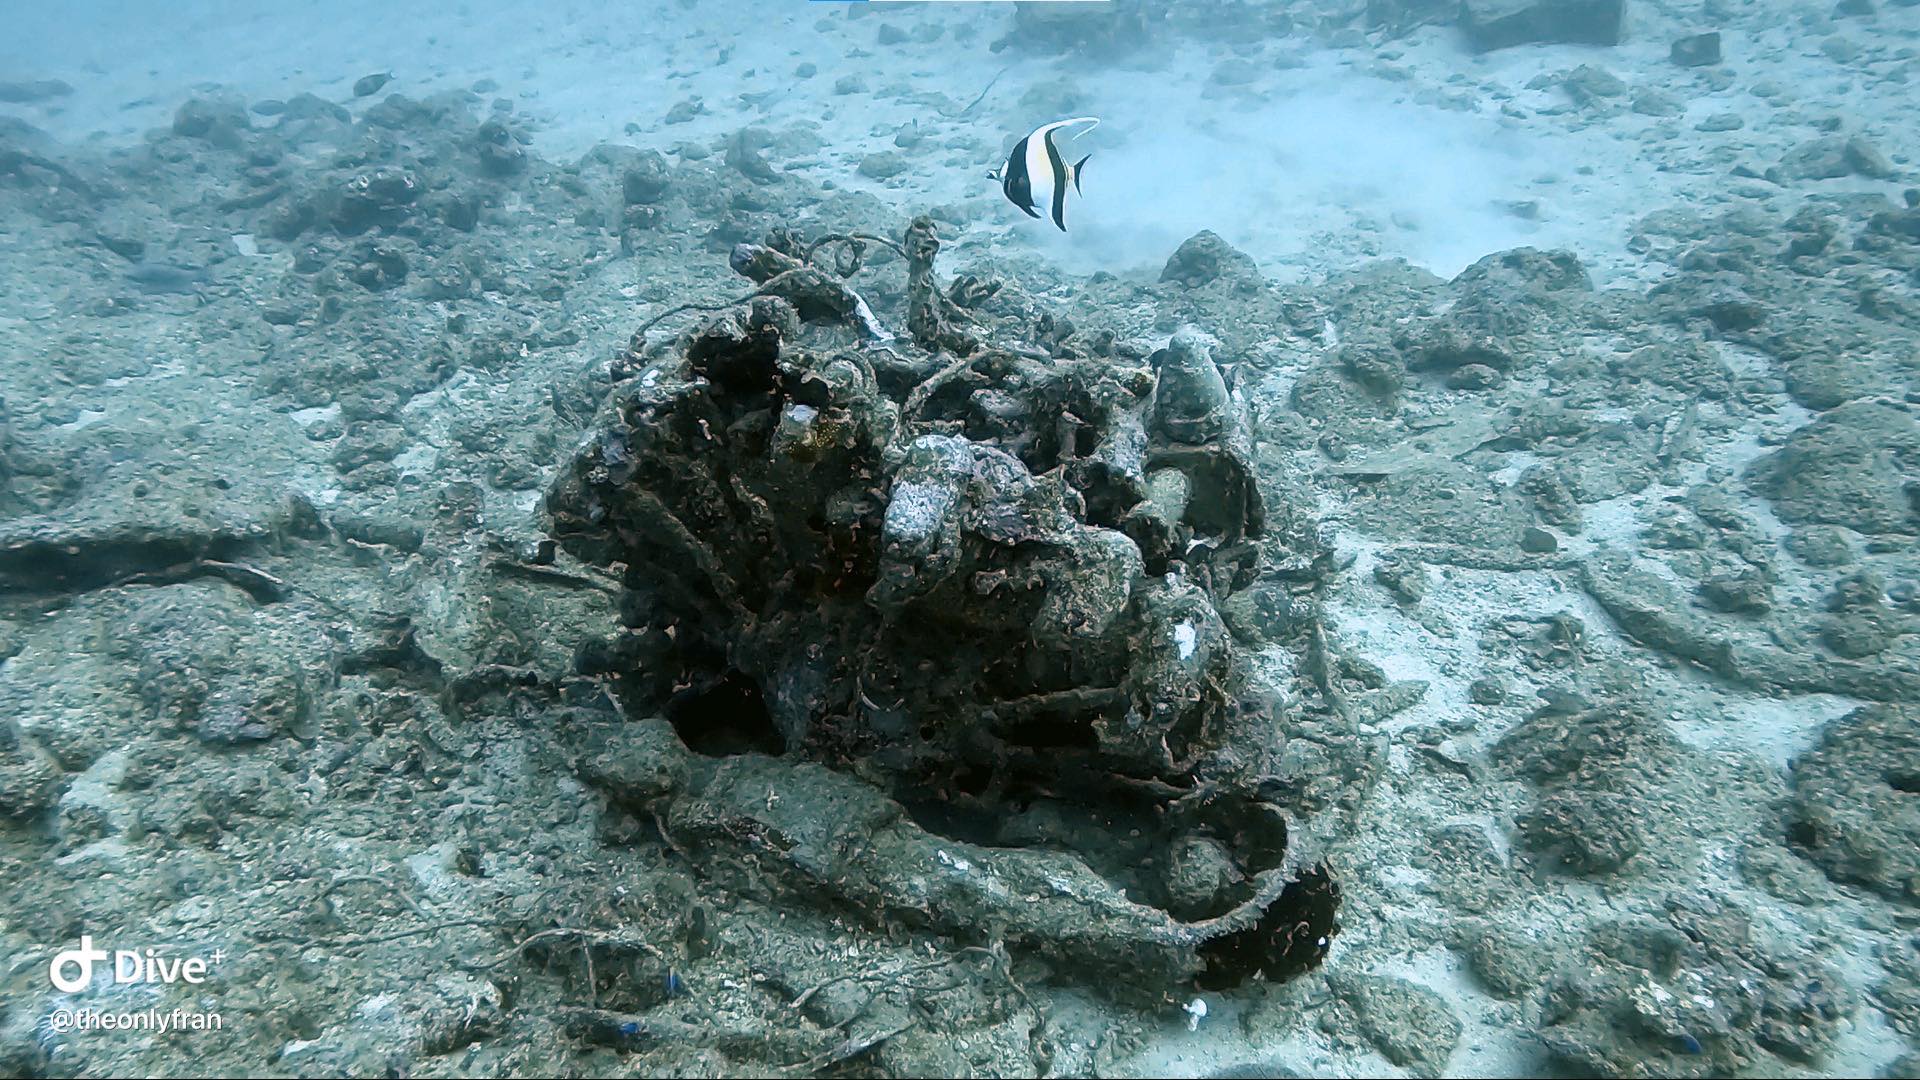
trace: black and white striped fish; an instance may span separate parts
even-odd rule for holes
[[[1082,170],[1091,154],[1070,165],[1065,162],[1053,139],[1057,130],[1076,125],[1086,126],[1072,138],[1077,138],[1100,122],[1097,117],[1076,117],[1043,125],[1022,138],[1012,149],[1005,164],[987,175],[1001,183],[1006,198],[1031,217],[1042,217],[1042,209],[1060,230],[1066,231],[1066,194],[1069,184],[1078,195]]]

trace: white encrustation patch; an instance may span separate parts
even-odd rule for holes
[[[856,295],[855,318],[869,338],[880,343],[892,342],[896,338],[879,321],[863,297]]]
[[[789,405],[786,411],[787,418],[799,424],[809,424],[818,416],[818,410],[811,406],[796,403]]]
[[[950,491],[942,487],[908,481],[895,483],[884,519],[883,530],[888,539],[908,543],[916,542],[929,536],[938,528],[952,499]]]
[[[1196,647],[1197,637],[1197,630],[1191,622],[1183,622],[1173,627],[1172,636],[1181,660],[1191,659]]]
[[[1200,1023],[1208,1014],[1208,1006],[1202,998],[1197,997],[1181,1007],[1187,1015],[1187,1024],[1189,1031],[1196,1031]]]
[[[312,407],[295,411],[290,414],[291,419],[304,427],[311,427],[317,424],[334,420],[340,416],[341,408],[337,403],[321,407]]]

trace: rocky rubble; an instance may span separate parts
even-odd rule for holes
[[[769,121],[748,101],[723,132],[546,160],[540,120],[489,91],[251,102],[203,93],[130,149],[74,148],[0,120],[0,217],[8,302],[0,326],[0,852],[0,941],[19,961],[0,981],[0,1073],[511,1073],[1161,1074],[1208,1060],[1223,1073],[1910,1073],[1920,980],[1913,936],[1912,716],[1920,665],[1913,475],[1916,221],[1902,136],[1762,76],[1769,34],[1790,33],[1842,77],[1894,97],[1913,62],[1860,31],[1863,4],[1807,13],[1777,32],[1738,10],[1631,8],[1625,49],[1541,62],[1512,86],[1420,67],[1464,41],[1459,4],[1265,4],[1257,25],[1286,50],[1321,42],[1426,96],[1577,134],[1617,129],[1712,197],[1648,212],[1624,239],[1645,281],[1547,244],[1492,253],[1450,279],[1397,261],[1346,265],[1283,288],[1219,226],[1128,270],[1073,281],[979,241],[977,206],[956,201],[916,224],[846,179],[909,183],[936,146],[971,164],[974,142],[902,127],[890,151],[835,158],[818,131]],[[214,981],[151,1002],[223,1010],[235,1037],[217,1042],[57,1037],[43,960],[81,935],[230,955]],[[1021,5],[1005,48],[1151,66],[1153,34],[1216,50],[1199,77],[1239,95],[1289,57],[1251,46],[1238,6]],[[836,107],[897,92],[874,73],[842,77]],[[904,49],[938,36],[906,20],[859,36]],[[684,133],[733,103],[660,103]],[[1057,83],[1021,106],[1073,100]]]

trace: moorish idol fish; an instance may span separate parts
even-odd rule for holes
[[[1087,125],[1071,137],[1077,138],[1100,122],[1096,117],[1077,117],[1043,125],[1022,138],[1012,149],[1004,165],[987,175],[1000,182],[1009,201],[1033,218],[1042,217],[1039,208],[1045,207],[1051,220],[1061,231],[1065,231],[1066,190],[1069,184],[1079,194],[1081,173],[1091,154],[1070,165],[1065,163],[1054,141],[1055,131],[1074,125]]]

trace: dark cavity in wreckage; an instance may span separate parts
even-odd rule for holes
[[[1160,995],[1292,976],[1319,965],[1335,932],[1339,891],[1282,764],[1288,708],[1255,681],[1222,608],[1249,589],[1314,612],[1328,560],[1304,514],[1277,528],[1255,480],[1245,419],[1200,333],[1185,329],[1152,355],[1049,314],[993,318],[982,311],[999,286],[965,276],[943,290],[935,279],[936,228],[923,216],[898,243],[876,236],[831,235],[804,246],[786,230],[732,252],[732,267],[759,286],[675,339],[649,343],[644,326],[613,367],[615,385],[588,438],[547,495],[555,537],[570,554],[602,567],[624,567],[623,628],[580,649],[581,670],[605,677],[628,720],[595,734],[579,757],[580,773],[622,805],[651,816],[673,847],[700,853],[700,872],[744,894],[829,905],[879,925],[906,923],[965,941],[1000,940],[1112,992]],[[848,282],[875,246],[903,255],[909,272],[905,338],[893,336]],[[1311,617],[1308,650],[1327,665],[1325,637]]]

